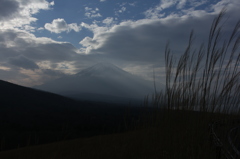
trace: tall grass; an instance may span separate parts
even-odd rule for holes
[[[155,105],[164,102],[167,109],[190,110],[196,110],[205,112],[240,113],[239,100],[240,102],[240,70],[239,66],[240,62],[240,51],[239,47],[240,41],[240,21],[237,22],[230,35],[228,35],[222,31],[224,26],[223,21],[226,11],[224,8],[213,21],[209,33],[207,45],[203,44],[202,43],[198,49],[193,49],[194,34],[193,30],[190,34],[189,41],[184,53],[176,60],[171,52],[169,43],[167,43],[165,50],[165,57],[166,87],[164,93],[156,93],[153,97],[153,104]]]

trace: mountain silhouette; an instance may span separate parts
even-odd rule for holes
[[[101,76],[114,77],[125,76],[129,76],[129,73],[110,63],[104,62],[100,62],[102,63],[99,63],[95,65],[85,69],[80,72],[75,75],[77,76]]]
[[[108,63],[99,63],[95,65],[85,69],[78,73],[73,75],[63,77],[44,84],[39,86],[35,86],[34,88],[50,92],[77,99],[86,100],[99,101],[114,102],[118,103],[119,102],[142,101],[147,94],[152,94],[154,90],[152,82],[143,79],[137,76],[127,72],[112,64]]]

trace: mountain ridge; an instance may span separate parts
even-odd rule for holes
[[[78,94],[80,95],[78,99],[85,100],[80,96],[84,94],[94,94],[97,96],[92,98],[93,100],[99,95],[109,96],[113,96],[118,97],[122,99],[125,98],[130,100],[134,100],[142,101],[145,95],[153,93],[154,91],[153,83],[130,73],[112,64],[108,63],[99,63],[85,69],[74,75],[66,76],[39,86],[35,86],[34,88],[62,95],[69,97],[74,94],[75,100]],[[91,100],[91,96],[85,99],[87,100]]]
[[[123,74],[127,74],[129,73],[110,63],[102,62],[101,62],[102,63],[98,63],[79,72],[80,73],[74,74],[77,76],[83,76],[83,75],[87,76],[96,75],[94,76],[99,75],[111,75],[108,73],[114,73],[115,76],[117,72],[118,73]],[[100,73],[102,74],[99,74]],[[106,74],[107,73],[109,74]]]

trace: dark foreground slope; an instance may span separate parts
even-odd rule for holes
[[[107,133],[110,133],[124,130],[125,120],[127,116],[131,120],[139,114],[138,110],[128,108],[129,116],[126,115],[126,106],[114,105],[105,103],[91,102],[85,102],[77,101],[54,94],[28,88],[9,83],[4,81],[0,81],[0,95],[1,99],[0,108],[0,136],[1,150],[20,147],[28,145],[40,144],[67,139],[90,136]]]
[[[229,119],[225,115],[221,115],[188,111],[167,111],[165,112],[160,112],[155,114],[157,118],[152,118],[149,123],[145,123],[141,129],[137,129],[134,131],[105,135],[93,136],[95,137],[77,139],[30,147],[8,151],[0,152],[0,158],[9,159],[51,159],[55,158],[60,159],[77,159],[81,158],[86,159],[113,159],[117,158],[122,159],[197,159],[211,159],[215,158],[219,151],[216,151],[216,148],[211,146],[209,138],[208,127],[209,122],[213,119]]]

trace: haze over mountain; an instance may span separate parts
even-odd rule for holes
[[[101,101],[114,102],[126,102],[138,100],[143,100],[144,96],[148,94],[152,94],[154,91],[154,87],[153,82],[144,80],[142,78],[127,72],[110,63],[99,63],[91,67],[87,68],[76,74],[63,77],[44,84],[39,86],[35,86],[34,88],[74,98],[85,100],[92,100],[96,101],[97,100]],[[163,84],[159,87],[163,88]]]

